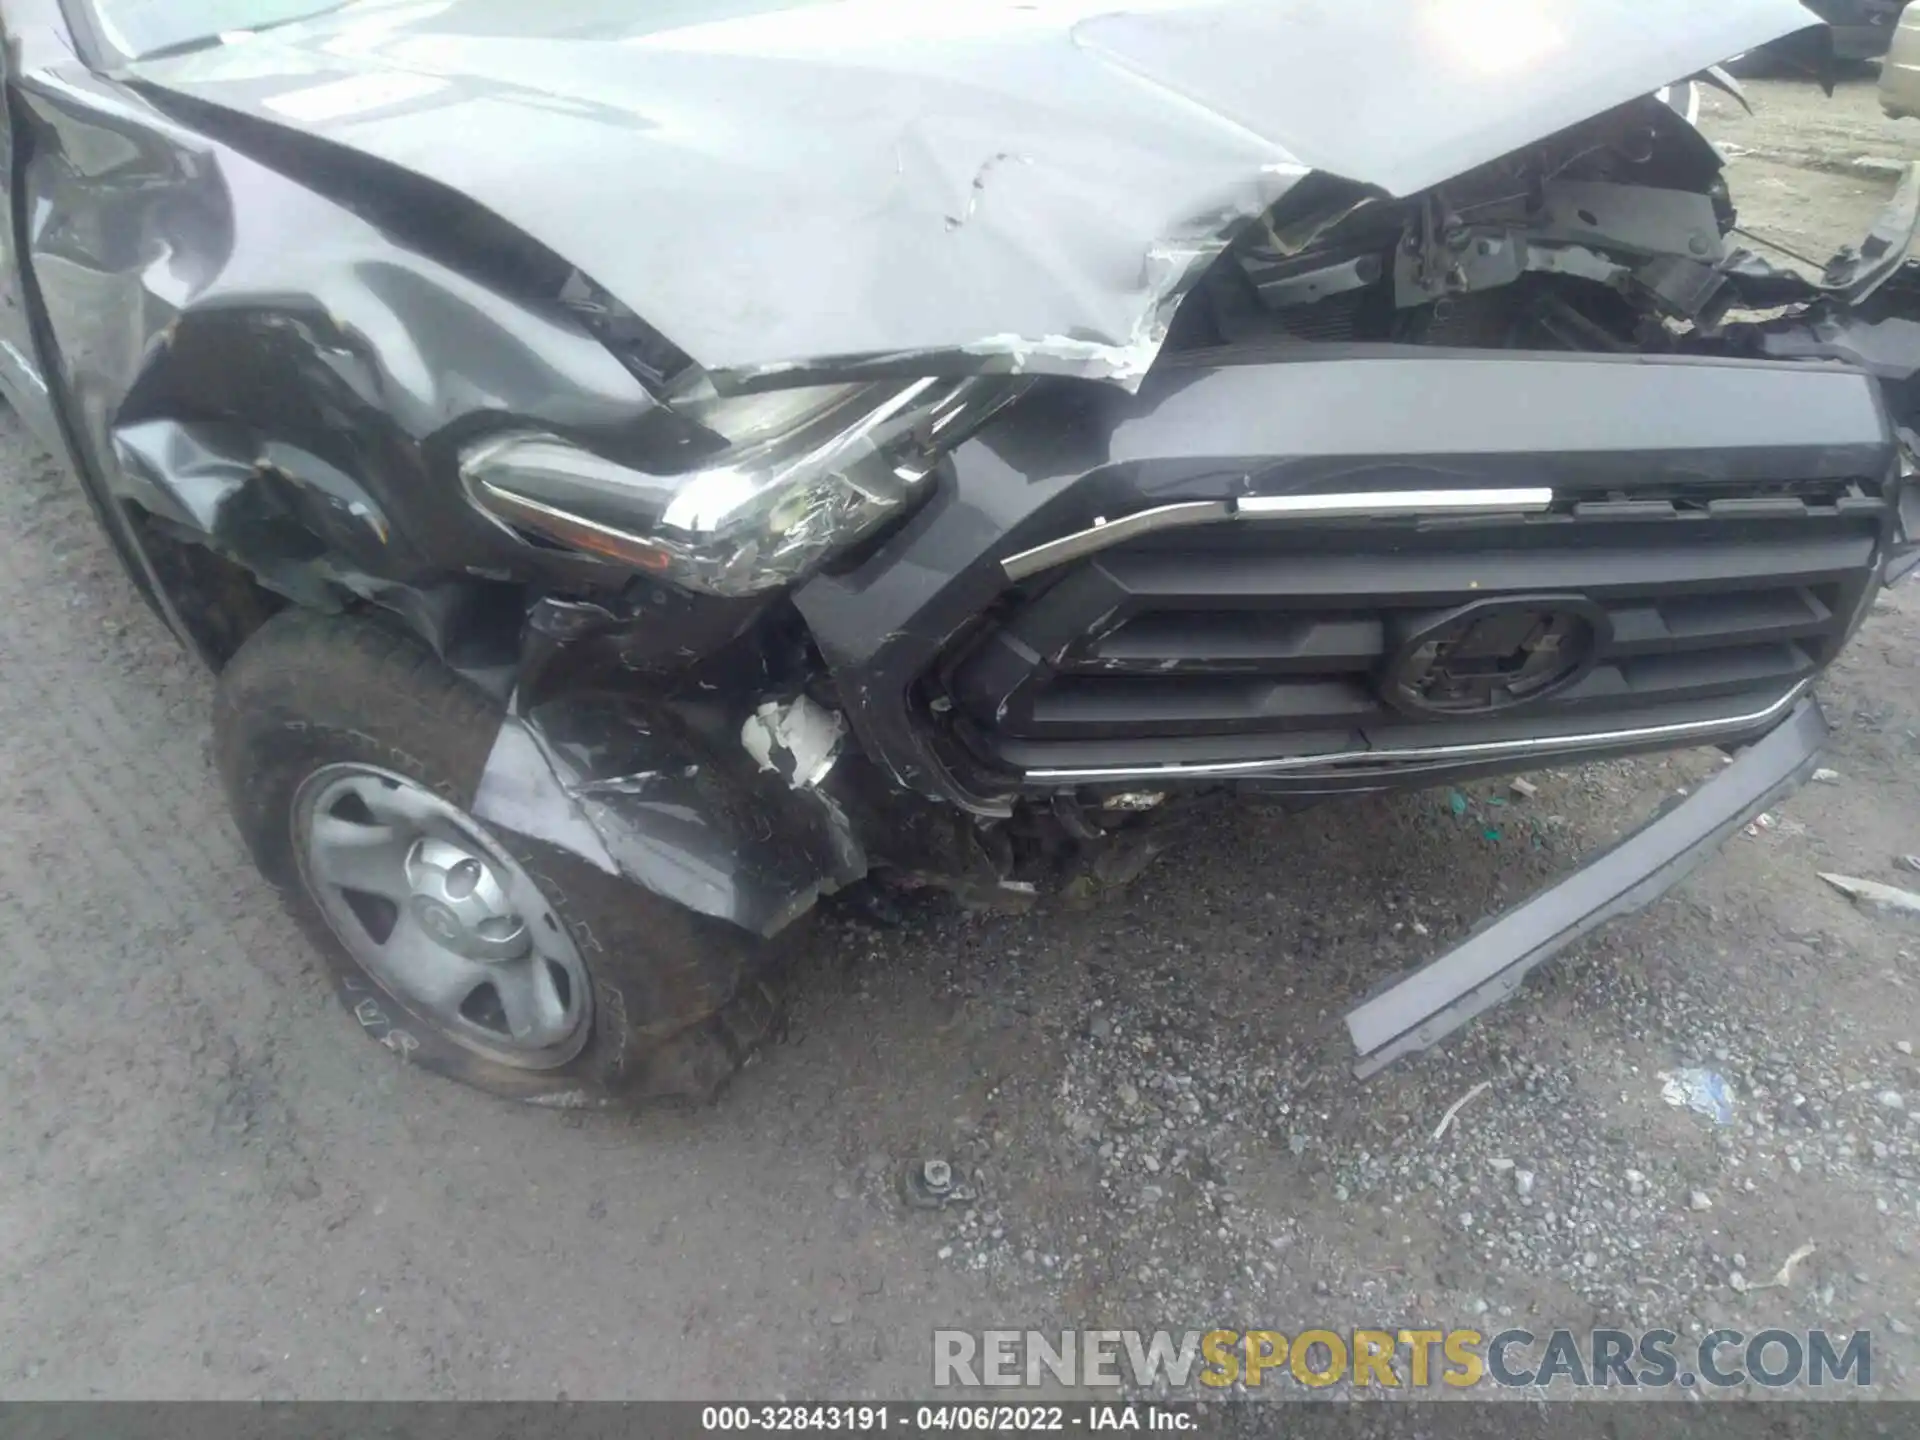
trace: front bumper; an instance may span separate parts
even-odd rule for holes
[[[864,752],[900,785],[986,813],[1066,790],[1228,783],[1312,793],[1440,783],[1480,773],[1702,743],[1745,744],[1773,730],[1863,615],[1897,537],[1897,446],[1874,378],[1837,365],[1318,345],[1162,363],[1136,397],[1089,386],[1042,389],[951,454],[930,504],[853,567],[814,579],[796,595]],[[1396,633],[1465,602],[1539,596],[1594,611],[1599,664],[1561,692],[1497,713],[1409,714],[1383,694]],[[1310,514],[1331,495],[1487,495],[1549,497],[1531,513]],[[1176,517],[1172,529],[1128,525],[1146,513]]]
[[[1464,943],[1349,1013],[1345,1021],[1359,1057],[1355,1072],[1363,1079],[1406,1055],[1428,1048],[1514,993],[1527,974],[1600,925],[1648,906],[1714,854],[1726,839],[1803,783],[1816,766],[1828,730],[1816,701],[1804,698],[1780,727],[1687,797],[1587,863],[1580,871],[1484,925]]]

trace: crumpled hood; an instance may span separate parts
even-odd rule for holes
[[[930,369],[1015,368],[1137,381],[1157,353],[1173,306],[1241,219],[1266,209],[1307,170],[1322,170],[1406,196],[1814,20],[1792,0],[1150,0],[1121,7],[1092,0],[584,0],[523,6],[516,0],[365,0],[329,15],[198,53],[134,64],[135,78],[324,137],[453,186],[565,256],[710,370],[751,374],[836,359],[924,352]]]

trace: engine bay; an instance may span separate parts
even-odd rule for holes
[[[1758,253],[1779,248],[1742,231],[1718,151],[1677,106],[1650,95],[1404,200],[1331,176],[1313,175],[1239,238],[1181,314],[1173,342],[1181,348],[1309,343],[1386,343],[1445,347],[1657,354],[1757,354],[1753,325],[1799,307],[1862,305],[1901,269],[1920,211],[1920,185],[1910,176],[1864,242],[1825,261],[1787,269]]]

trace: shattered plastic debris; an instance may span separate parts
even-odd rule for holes
[[[784,774],[798,788],[813,788],[823,781],[836,763],[846,728],[843,716],[803,696],[786,705],[771,700],[761,705],[744,723],[741,734],[742,745],[763,770]],[[790,772],[776,762],[781,751],[791,758]]]
[[[1672,1072],[1660,1072],[1658,1078],[1663,1082],[1662,1097],[1669,1106],[1686,1109],[1712,1118],[1717,1125],[1730,1125],[1734,1118],[1734,1106],[1730,1087],[1724,1077],[1713,1071],[1700,1068],[1687,1068]]]
[[[1458,790],[1450,790],[1447,794],[1447,805],[1452,816],[1456,819],[1467,819],[1474,813],[1476,800]],[[1489,843],[1498,843],[1504,838],[1500,826],[1483,823],[1481,833],[1484,840]],[[1504,809],[1508,802],[1501,797],[1482,797],[1478,803],[1483,810]],[[1485,820],[1496,817],[1484,816]]]
[[[1822,872],[1821,878],[1859,905],[1889,913],[1920,916],[1920,894],[1864,879],[1837,874]]]
[[[1772,1279],[1759,1284],[1750,1284],[1747,1288],[1753,1290],[1778,1288],[1783,1289],[1790,1288],[1794,1268],[1817,1251],[1817,1245],[1810,1241],[1799,1247],[1789,1254]]]
[[[576,1089],[551,1094],[526,1097],[525,1103],[548,1108],[571,1110],[609,1106],[612,1102],[606,1097],[594,1098],[585,1090]]]
[[[1432,1139],[1435,1143],[1443,1138],[1451,1126],[1460,1110],[1474,1099],[1491,1088],[1492,1082],[1483,1080],[1475,1085],[1447,1108],[1433,1133]]]
[[[1794,837],[1806,835],[1807,831],[1805,824],[1792,819],[1780,817],[1768,812],[1760,815],[1746,827],[1745,833],[1750,837],[1757,837],[1764,833],[1776,832],[1783,837]]]

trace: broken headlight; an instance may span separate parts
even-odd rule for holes
[[[484,440],[463,452],[460,471],[470,494],[483,511],[512,528],[709,593],[736,597],[792,583],[923,496],[937,453],[1011,395],[1004,381],[925,379],[897,385],[832,385],[723,396],[707,391],[672,401],[672,412],[718,438],[722,447],[685,472],[656,474],[615,462],[546,432],[517,432]]]

